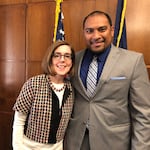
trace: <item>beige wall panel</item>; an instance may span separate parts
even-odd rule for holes
[[[105,11],[108,13],[109,13],[110,17],[111,16],[113,24],[115,24],[116,10],[116,8],[118,0],[110,0],[112,1],[108,0],[96,0],[95,4],[96,8],[96,10],[100,10]]]
[[[75,1],[71,1],[67,0],[69,1],[65,1],[62,6],[64,15],[64,24],[65,36],[67,41],[72,44],[76,51],[80,50],[80,49],[84,48],[84,43],[82,27],[82,22],[83,18],[87,13],[95,8],[95,1],[88,0],[84,1],[77,0]],[[85,8],[86,6],[86,10]]]
[[[0,59],[19,60],[25,60],[25,39],[24,41],[25,35],[25,10],[26,6],[24,5],[13,5],[11,6],[0,6]]]
[[[6,61],[2,62],[0,61],[0,94],[0,112],[3,111],[12,112],[12,107],[14,104],[19,93],[21,87],[24,82],[25,78],[25,64],[24,62]]]
[[[4,5],[17,4],[22,4],[26,2],[28,0],[0,0],[0,5]]]
[[[51,2],[49,1],[54,2],[56,0],[25,0],[29,3],[37,3],[41,2],[39,3],[44,2]]]
[[[54,24],[55,6],[55,2],[48,2],[46,3],[37,3],[30,4],[28,5],[27,16],[27,32],[26,30],[27,36],[27,60],[30,61],[41,61],[42,58],[50,43],[52,43],[52,39],[54,30]]]
[[[7,113],[3,112],[1,113],[0,114],[0,119],[1,117],[0,122],[0,150],[12,150],[11,142],[12,140],[11,141],[12,137],[12,126],[13,114],[11,113]]]
[[[34,61],[32,62],[28,62],[27,65],[27,79],[35,75],[41,74],[42,72],[41,65],[41,61],[36,61],[38,62]]]
[[[144,55],[145,60],[147,65],[150,65],[150,21],[149,17],[150,9],[150,2],[149,0],[145,1],[135,0],[129,0],[127,4],[126,17],[127,31],[128,45],[129,49],[139,52],[143,53]]]
[[[25,53],[26,43],[25,39],[26,33],[25,35],[26,25],[26,5],[19,5],[21,4],[15,5],[1,5],[1,2],[0,4],[0,136],[0,149],[3,150],[11,150],[11,139],[12,123],[11,123],[13,118],[12,115],[13,113],[12,108],[14,104],[19,93],[21,87],[25,79],[25,59],[26,57]]]

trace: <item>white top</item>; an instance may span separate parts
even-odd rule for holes
[[[61,90],[63,91],[59,91],[59,92],[54,90],[54,91],[56,94],[59,100],[59,108],[61,108],[62,104],[62,103],[64,92],[65,89]],[[60,89],[64,86],[64,83],[60,84],[57,84],[53,82],[51,83],[53,84],[55,88]]]
[[[58,142],[60,143],[52,144],[45,144],[36,142],[29,139],[24,135],[24,126],[27,115],[24,114],[19,112],[15,111],[14,120],[13,129],[13,133],[12,137],[13,141],[12,139],[13,150],[63,150],[63,141]]]

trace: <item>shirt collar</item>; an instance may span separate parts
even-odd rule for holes
[[[110,51],[111,48],[111,44],[109,47],[105,49],[102,53],[96,54],[98,58],[98,61],[105,61]],[[96,53],[94,53],[89,49],[87,49],[87,55],[89,59],[89,60],[93,60],[92,59],[95,54]]]

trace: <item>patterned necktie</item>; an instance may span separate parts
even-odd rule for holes
[[[87,93],[89,97],[92,97],[95,91],[96,86],[97,82],[97,77],[98,67],[97,56],[93,56],[93,59],[89,67],[88,73],[87,76]]]

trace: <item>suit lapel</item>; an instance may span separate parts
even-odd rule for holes
[[[96,90],[100,89],[104,83],[105,82],[108,80],[109,80],[110,75],[112,70],[115,69],[116,64],[119,56],[120,56],[120,52],[119,49],[118,49],[112,45],[111,48],[110,52],[105,63],[101,76],[97,86],[97,89]]]
[[[96,91],[98,91],[107,80],[109,80],[110,75],[112,70],[115,69],[116,64],[119,56],[120,56],[120,50],[112,45],[111,48],[110,52],[105,63],[102,73],[97,86]],[[73,80],[73,84],[76,89],[81,95],[87,99],[89,99],[86,93],[86,90],[83,84],[81,79],[80,78],[80,71],[82,59],[85,52],[86,51],[82,51],[77,54],[78,55],[76,61],[76,65],[75,76]]]
[[[82,60],[85,52],[85,50],[82,51],[77,54],[76,60],[75,75],[75,76],[73,80],[73,84],[76,89],[81,95],[87,99],[86,88],[84,86],[80,77],[80,72]]]

